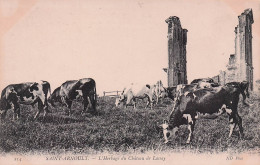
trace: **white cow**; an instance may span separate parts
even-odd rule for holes
[[[153,96],[155,92],[155,89],[156,85],[152,85],[146,84],[147,85],[133,84],[133,83],[131,84],[125,88],[123,90],[119,98],[118,102],[126,102],[125,105],[126,107],[131,104],[132,101],[133,103],[134,109],[136,109],[136,99],[141,99],[148,98],[148,100],[147,104],[145,108],[147,108],[150,104],[152,110],[153,102]]]

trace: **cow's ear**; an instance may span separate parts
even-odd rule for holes
[[[34,90],[38,90],[38,85],[37,87],[38,83],[34,82],[36,83],[34,83],[30,86],[29,91],[32,92]]]

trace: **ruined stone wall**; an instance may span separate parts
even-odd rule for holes
[[[226,70],[221,72],[218,76],[218,83],[223,84],[234,81],[248,81],[250,89],[253,90],[253,79],[252,46],[252,24],[254,23],[252,9],[246,9],[238,18],[239,23],[235,29],[235,54],[231,54],[229,60]]]
[[[182,29],[181,24],[179,18],[175,16],[172,16],[165,20],[168,25],[168,37],[167,35],[168,41],[168,68],[166,69],[168,78],[168,86],[174,86],[178,84],[187,84],[186,60],[186,53],[187,35],[187,31],[186,29]]]

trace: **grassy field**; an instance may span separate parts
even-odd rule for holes
[[[41,116],[37,121],[33,121],[33,117],[37,109],[30,106],[21,106],[21,111],[22,117],[17,121],[12,121],[12,116],[13,112],[10,109],[6,119],[0,122],[0,153],[46,153],[50,154],[65,153],[73,153],[96,154],[106,152],[117,153],[141,153],[152,152],[156,153],[165,151],[170,152],[212,153],[230,152],[230,151],[239,153],[244,152],[259,153],[260,149],[260,96],[253,93],[247,101],[251,104],[250,107],[246,107],[239,103],[239,113],[242,117],[245,136],[245,140],[238,139],[238,127],[234,132],[232,138],[228,140],[229,127],[227,115],[224,115],[214,120],[198,120],[195,127],[194,138],[193,142],[189,145],[185,144],[188,134],[187,126],[182,126],[179,132],[179,136],[175,138],[168,144],[164,144],[162,130],[157,126],[167,117],[172,108],[172,104],[171,100],[166,99],[152,110],[148,109],[144,109],[144,104],[138,104],[138,110],[133,110],[132,106],[125,109],[121,107],[117,108],[114,105],[114,98],[99,99],[97,108],[98,114],[94,115],[87,113],[81,115],[82,104],[78,102],[73,102],[73,106],[74,113],[70,117],[65,115],[64,107],[52,108],[52,113],[48,115],[45,121]]]

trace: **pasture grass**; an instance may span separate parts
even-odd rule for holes
[[[89,154],[95,154],[107,152],[112,153],[145,153],[178,152],[201,153],[217,153],[228,152],[237,153],[246,152],[259,154],[260,142],[260,116],[259,112],[260,108],[260,96],[254,93],[247,101],[251,104],[249,108],[239,103],[238,111],[242,118],[245,136],[244,140],[239,139],[238,128],[234,131],[232,138],[228,139],[229,128],[227,115],[224,115],[214,120],[201,119],[196,122],[193,141],[190,145],[185,144],[188,136],[188,131],[187,126],[181,126],[177,137],[173,138],[168,144],[164,144],[162,131],[158,126],[163,120],[167,118],[172,108],[172,101],[168,99],[163,100],[163,102],[155,106],[153,110],[148,109],[144,109],[145,104],[139,102],[138,109],[134,110],[133,107],[124,108],[120,107],[116,108],[114,105],[115,98],[108,98],[99,99],[97,109],[98,113],[94,115],[90,113],[81,113],[83,107],[80,101],[74,102],[72,108],[74,112],[70,117],[65,114],[66,108],[62,106],[51,108],[51,112],[44,120],[41,116],[38,120],[34,121],[33,118],[37,108],[29,106],[21,105],[21,112],[22,116],[19,120],[13,121],[12,118],[13,111],[9,110],[6,119],[0,121],[0,153],[26,153],[35,154],[39,153],[56,154],[62,153]]]

